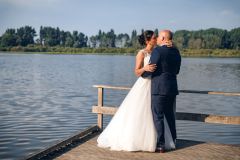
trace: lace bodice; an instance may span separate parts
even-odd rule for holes
[[[149,64],[150,56],[151,58],[151,53],[148,52],[144,49],[141,50],[141,51],[144,55],[144,66],[148,64]]]

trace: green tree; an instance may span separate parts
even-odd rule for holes
[[[200,33],[200,37],[201,36],[203,40],[204,46],[203,48],[212,49],[218,48],[222,48],[223,41],[222,43],[225,33],[225,31],[221,29],[211,28],[206,30],[205,30]]]
[[[1,46],[7,47],[10,46],[16,46],[17,44],[17,38],[18,38],[16,34],[16,30],[14,29],[7,29],[5,33],[2,35],[1,40]]]
[[[240,27],[238,28],[233,29],[229,32],[229,36],[230,46],[229,45],[230,48],[239,50],[240,48]]]
[[[34,37],[36,36],[36,32],[35,29],[30,26],[24,26],[26,27],[21,27],[18,29],[17,30],[17,34],[16,32],[17,38],[17,44],[21,46],[26,46],[30,44],[34,44]]]
[[[98,47],[97,46],[97,37],[95,36],[91,36],[90,39],[90,46],[94,48]]]
[[[59,42],[61,46],[64,46],[66,42],[67,33],[63,31],[60,31],[60,38],[59,36],[60,41],[61,42]]]
[[[87,47],[87,45],[88,37],[83,34],[82,32],[78,33],[78,31],[73,31],[72,38],[74,42],[73,47],[78,48]]]
[[[69,47],[73,47],[74,43],[73,37],[72,36],[70,32],[66,32],[66,37],[65,46]]]
[[[157,37],[159,32],[158,29],[155,29],[154,32]]]
[[[44,30],[42,25],[40,28],[39,34],[40,40],[40,42],[43,46],[44,44],[44,40],[46,37],[46,33],[45,28]]]
[[[174,34],[173,39],[176,46],[181,49],[186,48],[188,47],[188,43],[190,32],[186,30],[178,30],[180,31],[176,31]]]
[[[80,32],[78,36],[79,38],[79,46],[80,48],[85,47],[87,47],[88,38],[84,33]]]
[[[139,47],[138,39],[137,32],[136,30],[133,30],[131,35],[130,46],[131,47]]]
[[[129,39],[130,39],[128,34],[126,32],[125,34],[121,33],[116,36],[116,40],[115,43],[116,47],[121,47],[119,48],[126,47],[127,47],[127,43],[129,43]]]
[[[59,28],[57,27],[56,29],[51,27],[40,27],[40,42],[44,45],[53,46],[60,45],[61,38],[60,37],[61,33]]]
[[[108,45],[106,46],[111,47],[115,47],[115,44],[116,36],[113,29],[111,29],[110,32],[107,33]]]
[[[101,31],[102,30],[99,30],[98,35],[90,37],[90,41],[92,45],[92,46],[99,47],[97,46],[102,47],[116,47],[116,38],[117,36],[115,34],[113,29],[110,30],[110,31],[106,33]]]
[[[75,48],[79,48],[79,42],[78,31],[73,31],[72,37],[73,41],[73,47]]]

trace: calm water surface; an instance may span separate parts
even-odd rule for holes
[[[102,84],[124,86],[132,86],[137,79],[133,73],[135,62],[135,57],[131,56],[109,56],[87,55],[53,55],[0,53],[0,160],[13,159],[20,159],[28,155],[38,151],[60,140],[79,132],[89,126],[95,124],[97,120],[96,115],[91,113],[91,106],[97,104],[97,89],[91,86],[95,84]],[[203,90],[226,91],[240,92],[240,58],[183,58],[181,72],[179,76],[179,88],[190,90]],[[240,116],[240,97],[234,97],[210,95],[188,94],[180,94],[177,99],[177,111],[186,112],[206,113],[226,115]],[[224,125],[206,124],[195,122],[177,121],[178,138],[213,142],[229,144],[240,144],[240,127],[232,125]],[[105,99],[105,104],[119,106],[127,93],[127,91],[116,91],[106,90]],[[105,124],[109,121],[111,117],[104,118]]]

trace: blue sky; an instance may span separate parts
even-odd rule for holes
[[[225,29],[229,30],[233,28],[240,27],[240,0],[158,0],[0,0],[0,35],[4,33],[7,28],[17,28],[26,25],[33,26],[38,33],[40,25],[47,26],[58,27],[61,29],[71,31],[76,30],[84,33],[90,36],[98,33],[98,30],[109,31],[112,27],[116,33],[130,33],[135,28],[138,32],[142,29],[153,29],[158,28],[159,30],[168,28],[174,31],[182,29],[192,30],[205,29],[213,27]]]

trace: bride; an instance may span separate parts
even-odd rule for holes
[[[108,148],[112,150],[122,151],[144,151],[155,152],[157,140],[157,133],[154,125],[152,113],[151,108],[151,78],[142,78],[141,75],[144,71],[148,71],[153,72],[156,68],[156,64],[149,64],[151,53],[153,49],[156,44],[156,37],[153,31],[148,30],[138,37],[138,39],[140,44],[145,46],[145,48],[139,51],[136,57],[136,61],[135,74],[139,77],[123,101],[118,110],[108,125],[103,131],[100,135],[97,140],[99,147]],[[175,147],[166,119],[164,117],[165,135],[165,149],[174,149]]]

